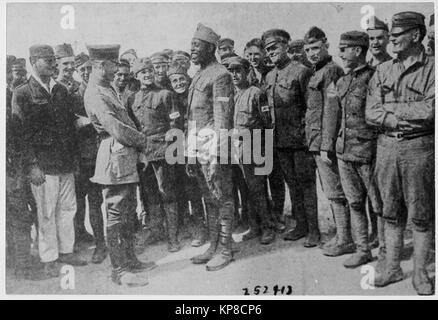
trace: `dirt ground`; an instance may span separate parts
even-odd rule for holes
[[[63,289],[63,277],[38,282],[32,281],[17,280],[10,269],[6,271],[6,294],[102,295],[106,294],[121,295],[243,295],[245,291],[253,295],[260,289],[260,294],[274,295],[274,286],[285,287],[283,294],[298,295],[389,296],[398,295],[405,296],[416,295],[411,283],[413,265],[410,257],[412,253],[411,239],[406,241],[402,267],[406,276],[403,281],[384,288],[373,288],[367,278],[370,274],[370,268],[345,269],[342,264],[348,255],[334,258],[324,256],[319,248],[307,249],[303,247],[303,239],[294,242],[284,241],[279,235],[273,244],[266,246],[260,245],[257,239],[241,242],[242,234],[234,234],[234,238],[240,251],[235,254],[235,260],[227,267],[217,272],[207,272],[204,265],[195,265],[190,262],[191,257],[206,250],[208,244],[198,248],[192,248],[186,239],[182,250],[176,253],[167,253],[167,243],[163,242],[148,247],[139,257],[143,261],[155,261],[159,267],[144,274],[150,282],[147,286],[139,288],[129,288],[116,285],[109,279],[110,263],[108,258],[100,265],[89,264],[88,266],[74,268],[74,289]],[[327,203],[319,190],[319,218],[320,228],[325,234],[333,229],[333,221],[328,212]],[[80,252],[83,258],[90,261],[93,249],[89,248]],[[434,276],[435,263],[428,266],[429,273]],[[286,203],[285,212],[290,212],[290,203]],[[377,248],[372,254],[377,257]],[[369,265],[375,266],[376,260]]]

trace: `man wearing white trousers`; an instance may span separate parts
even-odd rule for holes
[[[74,238],[74,225],[73,221],[76,210],[76,199],[74,181],[74,172],[77,166],[77,146],[74,123],[75,119],[71,99],[66,88],[51,78],[55,68],[56,62],[52,47],[45,45],[35,45],[30,48],[30,60],[32,67],[32,75],[26,83],[16,89],[13,95],[12,104],[13,112],[20,120],[25,150],[24,163],[31,185],[32,192],[35,198],[38,214],[39,252],[40,258],[44,265],[44,271],[48,277],[58,277],[59,271],[56,262],[64,263],[76,266],[87,265],[86,261],[80,259],[73,254]]]

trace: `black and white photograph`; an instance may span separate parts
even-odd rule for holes
[[[427,299],[435,296],[435,159],[434,154],[435,100],[434,1],[386,2],[112,2],[7,2],[1,5],[6,27],[2,48],[6,64],[4,129],[2,243],[3,294],[8,298],[60,296],[95,297],[126,296],[147,297],[223,297],[227,299],[261,297],[275,299],[357,297],[368,299],[397,297]]]

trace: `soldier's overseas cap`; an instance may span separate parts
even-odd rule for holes
[[[26,60],[23,58],[18,58],[13,61],[12,64],[12,70],[15,71],[25,71],[26,69]]]
[[[116,62],[118,62],[119,53],[120,47],[120,45],[116,44],[112,44],[108,45],[87,45],[87,49],[89,53],[90,60],[108,60]]]
[[[290,39],[290,36],[288,32],[284,30],[280,29],[271,29],[263,33],[262,38],[261,38],[263,42],[265,48],[272,44],[279,42],[286,43],[288,43]]]
[[[173,62],[172,62],[167,73],[167,76],[170,76],[174,74],[182,74],[187,76],[187,72],[186,68],[184,68],[181,64],[176,61],[175,61]]]
[[[382,30],[389,31],[388,29],[388,25],[379,19],[375,16],[371,16],[368,20],[367,29],[365,30]]]
[[[139,72],[145,69],[149,69],[153,68],[153,65],[150,58],[140,58],[135,60],[133,66],[132,70],[135,75]]]
[[[83,52],[82,52],[75,56],[75,66],[76,68],[83,67],[91,66],[91,64],[89,60],[89,56]]]
[[[425,17],[423,14],[415,12],[408,11],[406,12],[401,12],[393,15],[392,19],[391,30],[390,32],[396,34],[418,27],[425,27]]]
[[[182,59],[189,59],[189,61],[191,57],[189,53],[186,52],[181,50],[176,50],[178,51],[175,51],[172,57],[173,60]]]
[[[206,26],[201,23],[199,23],[195,32],[193,36],[193,38],[199,39],[215,45],[217,45],[217,43],[220,38],[221,37],[210,28]]]
[[[233,40],[229,38],[220,38],[218,42],[217,43],[217,47],[228,46],[234,47],[234,40]]]
[[[359,31],[350,31],[342,34],[341,33],[339,47],[341,48],[355,46],[359,46],[368,47],[369,45],[369,37],[367,33]]]
[[[235,56],[227,58],[227,61],[228,69],[230,69],[234,67],[242,67],[246,70],[250,69],[250,65],[249,61],[239,56]]]
[[[150,56],[150,60],[151,60],[153,64],[162,63],[168,63],[169,61],[169,57],[166,53],[162,52],[156,52]]]
[[[44,45],[36,44],[38,45],[34,45],[29,48],[29,53],[30,57],[49,57],[54,56],[54,51],[52,47],[48,45]]]
[[[55,57],[58,59],[66,57],[74,57],[73,49],[71,45],[66,43],[62,43],[64,44],[56,45],[55,48]]]
[[[321,41],[325,42],[327,40],[326,35],[323,30],[315,26],[313,26],[307,31],[304,37],[304,44],[311,44],[316,42]]]

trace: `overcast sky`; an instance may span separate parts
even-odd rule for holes
[[[141,57],[149,55],[165,48],[189,50],[191,38],[199,21],[211,27],[223,37],[230,37],[234,39],[237,54],[241,54],[245,43],[252,38],[260,37],[264,30],[276,27],[286,29],[294,40],[302,37],[311,26],[316,25],[325,31],[331,44],[331,53],[336,55],[339,36],[342,32],[361,29],[361,8],[368,4],[373,6],[378,17],[389,23],[393,13],[404,11],[416,11],[424,14],[428,25],[430,15],[433,11],[433,2],[393,3],[365,2],[363,3],[64,3],[15,3],[7,5],[7,53],[28,58],[28,49],[32,44],[41,43],[55,45],[65,42],[72,43],[76,54],[85,50],[85,44],[100,44],[117,43],[121,45],[121,52],[133,47]],[[66,4],[72,4],[75,10],[75,29],[64,30],[61,26],[61,8]]]

